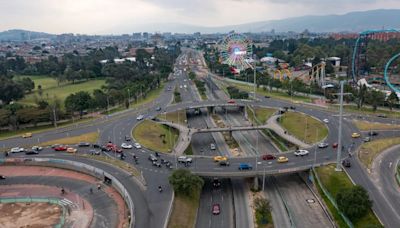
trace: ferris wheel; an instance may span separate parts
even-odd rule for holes
[[[235,33],[231,33],[224,38],[221,43],[220,48],[222,62],[231,66],[235,68],[240,71],[251,67],[249,60],[251,59],[252,55],[252,44],[250,40],[245,36],[241,34]]]

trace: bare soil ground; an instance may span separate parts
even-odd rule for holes
[[[33,203],[29,204],[23,203],[7,203],[3,204],[0,204],[0,227],[24,227],[35,228],[52,227],[59,222],[62,211],[61,207],[57,205],[45,203]]]

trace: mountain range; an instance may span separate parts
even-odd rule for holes
[[[389,28],[400,29],[400,9],[380,9],[360,12],[352,12],[341,15],[309,16],[296,17],[278,20],[273,20],[234,25],[214,27],[197,26],[193,25],[177,23],[141,24],[126,24],[100,31],[101,34],[106,34],[115,33],[119,34],[137,32],[161,32],[184,33],[192,33],[196,32],[207,33],[226,33],[233,30],[237,32],[268,32],[273,29],[277,32],[286,32],[288,31],[301,32],[307,29],[312,32],[359,32],[364,30],[373,29]],[[55,35],[39,32],[34,32],[23,30],[9,30],[4,32],[0,32],[0,40],[17,40],[21,41],[30,39],[43,38],[50,38]]]

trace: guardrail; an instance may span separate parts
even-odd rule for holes
[[[54,167],[72,170],[84,173],[95,177],[101,179],[108,178],[111,180],[111,184],[120,194],[123,198],[129,209],[130,217],[130,223],[129,227],[133,228],[135,223],[134,205],[132,200],[126,189],[119,180],[109,173],[103,170],[87,164],[79,162],[68,160],[52,158],[9,158],[5,159],[0,159],[0,164],[15,164],[24,165],[45,166]]]

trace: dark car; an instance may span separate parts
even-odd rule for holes
[[[92,144],[93,148],[101,148],[101,145],[97,144],[93,144],[93,146]]]
[[[377,117],[383,118],[387,118],[388,117],[384,114],[378,114]]]
[[[342,161],[342,164],[343,166],[348,168],[351,167],[351,163],[349,159],[346,159]]]
[[[7,178],[3,175],[0,175],[0,180],[3,180]]]
[[[148,159],[153,162],[156,162],[158,160],[156,156],[152,154],[150,154]]]
[[[246,163],[240,163],[238,169],[241,170],[251,170],[252,168],[252,166],[250,164]]]
[[[125,137],[125,141],[131,141],[131,137],[127,135]]]
[[[216,188],[221,186],[221,182],[218,178],[214,178],[213,181],[213,186]]]
[[[78,142],[78,147],[89,147],[91,144],[87,142],[80,142],[79,144]]]
[[[25,151],[25,154],[28,155],[35,155],[39,154],[39,151],[33,150],[29,150]]]
[[[223,160],[224,161],[220,161],[219,164],[221,166],[229,166],[230,165],[229,161]]]
[[[378,132],[372,131],[368,132],[368,135],[371,136],[377,136],[378,134]]]
[[[157,111],[161,111],[161,107],[157,107],[156,110]]]
[[[266,154],[262,156],[262,159],[265,160],[272,160],[276,159],[276,156],[275,156],[271,154]]]
[[[65,146],[60,146],[62,145],[55,147],[54,150],[57,151],[66,151],[67,149],[67,147]]]
[[[270,98],[270,96],[265,95],[264,97],[266,98]]]
[[[338,142],[337,144],[336,142],[332,144],[332,148],[337,148],[338,146]]]

